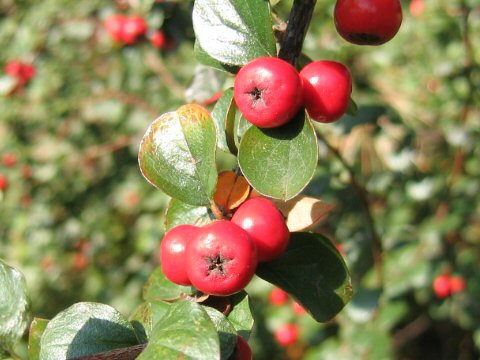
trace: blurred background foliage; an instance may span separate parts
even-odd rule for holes
[[[346,63],[354,78],[353,96],[360,109],[355,117],[348,116],[334,125],[318,125],[323,133],[317,175],[304,192],[336,205],[335,211],[317,230],[329,236],[343,250],[354,280],[354,300],[332,323],[319,325],[306,315],[295,313],[290,305],[274,306],[268,301],[272,287],[257,279],[249,286],[257,322],[251,342],[257,359],[475,359],[480,354],[480,67],[480,3],[476,0],[403,0],[404,18],[401,30],[393,40],[380,47],[359,47],[346,43],[336,34],[333,22],[334,1],[318,3],[304,46],[304,53],[312,59],[332,59]],[[8,178],[9,187],[0,193],[0,256],[26,274],[34,316],[48,318],[77,301],[107,302],[128,316],[140,301],[142,285],[158,263],[158,246],[164,230],[164,212],[169,199],[142,178],[136,161],[139,141],[152,119],[189,101],[201,102],[232,84],[232,77],[200,67],[194,57],[190,1],[119,0],[115,1],[33,0],[1,0],[0,5],[0,67],[15,59],[35,65],[36,73],[27,85],[15,89],[11,75],[0,73],[0,158],[13,154],[17,163],[0,162],[0,174]],[[104,19],[114,13],[142,15],[147,21],[150,33],[161,28],[168,40],[168,46],[157,50],[145,39],[130,47],[113,43],[104,28]],[[461,275],[466,281],[466,289],[443,299],[436,297],[431,284],[439,274]],[[285,348],[276,343],[272,334],[285,322],[299,325],[300,340]],[[279,19],[287,19],[292,1],[271,1]],[[219,153],[219,167],[232,167],[232,158]]]

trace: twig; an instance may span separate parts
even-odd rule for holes
[[[421,316],[417,318],[407,325],[401,329],[396,332],[393,336],[394,342],[394,348],[398,349],[402,347],[406,344],[411,340],[417,337],[424,332],[429,328],[431,324],[431,320],[425,315],[421,315]]]
[[[368,197],[368,193],[365,187],[358,181],[354,170],[343,157],[337,148],[333,147],[315,126],[315,129],[317,139],[325,144],[330,152],[340,161],[349,174],[350,179],[350,183],[363,209],[363,213],[365,217],[367,227],[372,243],[372,253],[377,273],[377,279],[380,284],[383,284],[383,270],[382,247],[381,239],[376,230],[375,223],[370,206]]]
[[[317,0],[295,0],[291,10],[286,31],[278,57],[288,62],[294,66],[296,66],[296,62],[301,52],[305,36],[312,17],[313,11]]]

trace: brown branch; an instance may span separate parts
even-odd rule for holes
[[[316,0],[295,0],[291,10],[286,31],[278,57],[284,60],[295,66],[302,49],[304,39],[313,14],[313,11],[316,4]]]
[[[102,144],[93,146],[87,149],[84,153],[84,157],[90,160],[91,159],[97,158],[109,153],[115,152],[124,148],[132,144],[132,136],[123,136],[110,143]]]
[[[350,179],[350,183],[363,209],[363,214],[365,217],[367,228],[369,234],[372,242],[372,254],[377,274],[377,279],[379,284],[383,284],[383,270],[382,247],[382,243],[379,235],[375,227],[375,221],[371,210],[366,188],[358,181],[354,170],[343,157],[337,148],[331,145],[316,127],[315,128],[317,139],[325,144],[330,152],[340,161],[349,174]]]
[[[90,355],[78,357],[71,360],[134,360],[145,348],[147,344],[140,344],[142,345],[137,345],[129,347],[117,349],[111,351]]]
[[[393,336],[393,345],[396,350],[402,347],[410,341],[414,339],[424,332],[429,328],[431,324],[431,320],[425,315],[421,315],[421,316],[417,318],[407,325],[396,332]]]

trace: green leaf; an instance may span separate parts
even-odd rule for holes
[[[152,122],[142,140],[138,156],[140,168],[144,177],[152,184],[171,196],[191,205],[209,205],[214,193],[217,179],[217,174],[215,161],[216,141],[216,131],[212,118],[207,110],[197,104],[188,104],[181,107],[176,111],[164,114]]]
[[[220,344],[221,359],[228,359],[235,349],[237,342],[237,335],[235,327],[231,324],[227,317],[219,311],[211,307],[204,306],[204,310],[206,311],[214,325],[218,333]]]
[[[96,303],[82,302],[73,305],[55,316],[47,325],[41,339],[40,360],[56,360],[67,359],[94,354],[111,350],[132,346],[139,343],[132,326],[125,317],[116,310],[108,305]]]
[[[250,306],[250,301],[248,295],[245,291],[242,291],[232,296],[231,295],[232,310],[228,315],[228,319],[233,325],[238,333],[247,341],[254,324],[254,320],[252,314]]]
[[[216,93],[221,91],[227,75],[223,72],[220,72],[210,67],[202,65],[197,65],[191,82],[185,92],[185,97],[187,102],[202,103],[206,101]]]
[[[194,6],[192,17],[195,34],[199,46],[211,57],[221,63],[241,66],[254,59],[263,56],[276,56],[276,49],[269,4],[266,0],[249,1],[243,0],[225,0],[221,2],[213,2],[209,0],[196,0]]]
[[[154,326],[158,323],[168,311],[172,303],[161,301],[149,301],[141,304],[137,307],[129,319],[132,324],[139,339],[141,343],[146,343],[149,338]]]
[[[147,346],[137,359],[140,360],[174,360],[178,359],[205,360],[211,360],[220,359],[220,344],[218,335],[214,325],[203,307],[194,302],[182,301],[173,304],[168,312],[154,328],[151,334],[150,340]]]
[[[28,325],[30,316],[29,311],[29,300],[28,300],[25,280],[22,273],[16,269],[7,265],[0,258],[0,348],[12,351],[15,345],[21,337]]]
[[[49,321],[50,320],[38,318],[34,318],[30,326],[28,341],[28,356],[29,360],[39,360],[40,356],[40,341],[44,331]]]
[[[233,100],[233,87],[224,92],[221,98],[217,102],[212,112],[212,117],[215,123],[217,131],[217,146],[221,149],[225,151],[231,151],[229,148],[225,132],[227,120],[229,118],[235,117],[236,106]]]
[[[204,50],[200,47],[197,40],[194,45],[194,54],[196,59],[201,63],[219,70],[224,71],[235,74],[240,70],[240,67],[221,63],[221,62],[213,58]]]
[[[309,182],[312,178],[316,169],[318,156],[317,141],[314,130],[311,124],[305,117],[303,109],[296,116],[292,121],[281,127],[270,129],[262,129],[252,126],[245,133],[240,144],[238,159],[241,170],[248,181],[259,193],[271,197],[284,200],[290,199],[297,195]]]
[[[301,232],[292,234],[289,245],[285,253],[279,258],[273,261],[259,264],[256,274],[263,279],[281,288],[293,296],[318,322],[325,322],[331,319],[350,301],[352,294],[351,282],[348,270],[341,256],[328,239],[318,234]]]
[[[192,224],[201,225],[210,222],[212,218],[209,214],[207,207],[203,206],[197,206],[191,205],[184,203],[177,199],[171,199],[166,213],[165,220],[165,225],[167,231],[179,225],[184,224]]]
[[[166,278],[161,268],[162,267],[158,267],[150,276],[145,285],[143,291],[143,299],[146,301],[170,301],[174,300],[179,299],[182,294],[186,294],[190,295],[194,292],[193,288],[185,286],[178,285],[173,283]]]

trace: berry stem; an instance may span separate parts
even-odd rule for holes
[[[292,6],[285,35],[282,42],[278,57],[288,62],[292,65],[295,66],[302,49],[304,39],[311,20],[314,8],[316,4],[316,0],[295,0]]]

